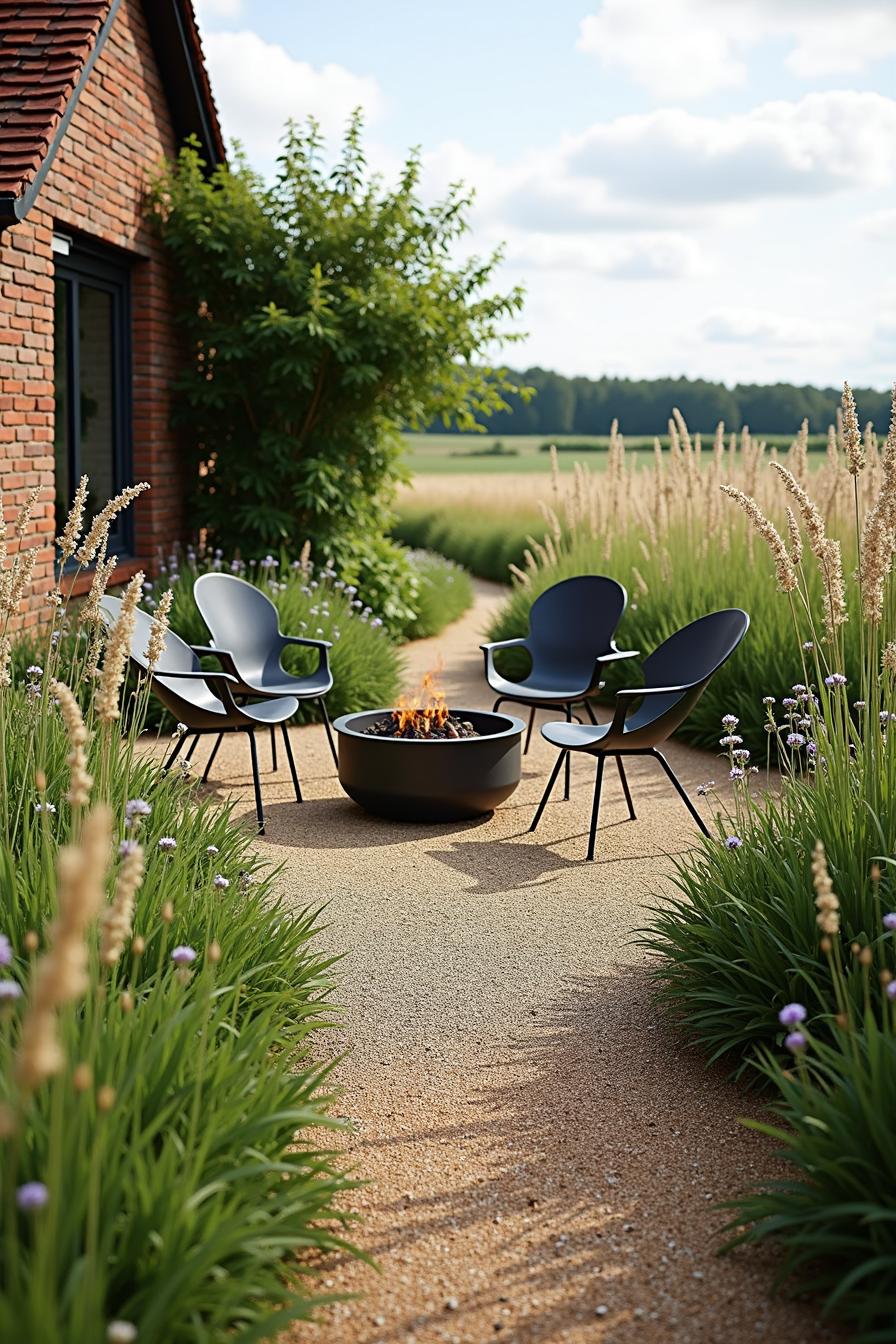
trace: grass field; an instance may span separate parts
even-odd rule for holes
[[[550,472],[550,453],[540,451],[543,444],[553,441],[559,449],[558,459],[561,472],[571,472],[576,461],[585,462],[592,470],[600,470],[605,465],[609,436],[557,435],[516,435],[438,434],[404,434],[407,447],[406,464],[414,475],[542,474]],[[624,439],[628,453],[643,453],[645,462],[653,452],[655,439],[651,436],[635,436]],[[776,446],[781,451],[788,449],[794,437],[791,433],[764,436],[767,447]],[[807,445],[810,451],[819,451],[825,447],[825,436],[811,436]],[[712,434],[703,437],[704,453],[712,447]],[[503,446],[507,453],[500,455],[490,452],[497,443]],[[576,451],[564,451],[564,445],[576,444]],[[668,447],[668,438],[664,435],[660,437],[664,448]]]

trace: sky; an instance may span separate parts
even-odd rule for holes
[[[368,159],[375,170],[394,176],[411,145],[423,151],[423,194],[434,202],[458,178],[477,191],[466,247],[481,254],[504,245],[499,286],[524,285],[528,297],[518,327],[526,337],[503,356],[515,367],[536,364],[568,374],[650,377],[684,375],[726,381],[889,386],[896,372],[896,0],[509,0],[325,0],[196,0],[204,47],[226,137],[241,140],[254,166],[269,174],[284,121],[313,114],[335,146],[352,108],[365,108]]]

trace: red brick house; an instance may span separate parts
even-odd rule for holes
[[[41,544],[32,609],[22,617],[27,625],[40,619],[42,596],[52,585],[54,539],[81,473],[91,480],[91,503],[101,503],[124,484],[145,478],[153,487],[121,523],[113,540],[122,561],[116,577],[124,578],[184,534],[181,458],[170,425],[170,383],[183,357],[173,320],[167,261],[146,223],[143,194],[147,177],[192,132],[211,166],[224,159],[224,147],[190,0],[0,0],[0,470],[8,520],[33,485],[44,485],[34,520],[36,536],[23,544]]]

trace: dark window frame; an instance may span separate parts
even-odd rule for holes
[[[133,480],[132,388],[131,268],[121,256],[110,249],[79,240],[72,240],[69,255],[54,255],[54,279],[67,283],[66,324],[67,378],[69,393],[66,406],[69,483],[71,496],[81,475],[80,372],[80,338],[77,325],[80,299],[79,290],[82,283],[110,295],[113,413],[113,480],[116,493]],[[133,554],[134,527],[130,509],[116,518],[117,525],[109,538],[108,552],[125,558]]]

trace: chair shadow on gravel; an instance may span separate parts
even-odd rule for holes
[[[424,1265],[439,1261],[458,1303],[450,1318],[450,1335],[479,1340],[499,1330],[520,1344],[592,1339],[627,1344],[676,1339],[684,1326],[688,1341],[718,1340],[721,1303],[745,1304],[747,1315],[733,1323],[727,1339],[841,1340],[807,1305],[768,1301],[775,1264],[771,1252],[744,1250],[718,1258],[719,1234],[727,1216],[717,1203],[759,1179],[780,1174],[768,1142],[737,1123],[737,1116],[761,1113],[761,1100],[747,1096],[699,1056],[683,1049],[683,1041],[654,1006],[643,966],[621,966],[616,974],[571,978],[564,992],[531,1010],[533,1026],[508,1042],[506,1059],[478,1066],[466,1084],[419,1079],[432,1121],[382,1139],[357,1137],[352,1158],[375,1173],[382,1154],[395,1183],[377,1188],[380,1234],[364,1247],[390,1274],[420,1251]],[[397,1313],[375,1337],[393,1344],[413,1336],[445,1338],[446,1318],[442,1300],[437,1310]],[[465,1244],[456,1271],[442,1253],[460,1237]],[[461,1163],[439,1171],[439,1153],[463,1153]]]
[[[345,797],[324,799],[307,799],[300,805],[294,801],[265,803],[266,837],[278,845],[303,849],[357,849],[422,842],[448,834],[460,834],[477,828],[491,820],[490,815],[465,821],[434,823],[401,822],[373,816]]]

